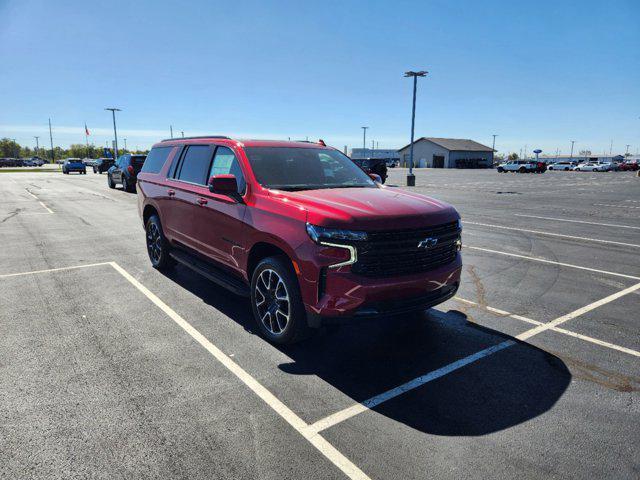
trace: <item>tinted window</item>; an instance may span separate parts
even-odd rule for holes
[[[209,171],[211,156],[211,148],[208,146],[189,146],[184,156],[178,177],[181,180],[202,185],[206,185],[207,181],[207,175]]]
[[[145,160],[141,171],[144,172],[155,173],[159,173],[168,157],[173,147],[154,147],[149,153]]]
[[[238,192],[242,194],[245,190],[246,183],[238,161],[232,150],[227,147],[222,146],[217,148],[213,163],[210,172],[210,176],[225,174],[231,174],[235,176],[238,184]]]

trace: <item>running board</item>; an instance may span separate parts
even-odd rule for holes
[[[225,272],[220,269],[215,267],[191,254],[181,250],[173,250],[170,252],[170,256],[176,261],[208,279],[238,295],[246,297],[250,296],[250,291],[247,285],[243,282],[230,274]]]

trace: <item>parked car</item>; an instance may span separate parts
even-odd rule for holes
[[[155,268],[168,269],[178,262],[237,294],[249,297],[259,332],[271,342],[285,344],[302,339],[313,329],[330,322],[420,311],[451,298],[459,287],[461,267],[461,223],[457,211],[450,205],[413,192],[385,187],[377,183],[337,149],[314,143],[253,140],[236,141],[226,137],[195,137],[166,140],[153,146],[138,177],[138,207],[146,233],[146,243],[150,261]]]
[[[387,167],[392,168],[394,168],[398,166],[399,161],[396,159],[387,159],[386,162]]]
[[[96,160],[93,166],[93,172],[96,173],[101,174],[109,170],[110,167],[114,165],[115,161],[111,158],[105,158],[107,157],[103,158],[100,158]]]
[[[636,171],[639,169],[639,165],[637,161],[627,161],[620,163],[619,168],[622,171]]]
[[[383,184],[385,183],[388,176],[387,171],[387,165],[386,160],[383,159],[367,158],[365,159],[352,159],[354,163],[360,167],[365,173],[370,174],[375,174],[379,176]]]
[[[601,164],[595,163],[583,163],[579,164],[572,169],[575,171],[582,171],[601,172],[606,171],[606,166]]]
[[[509,160],[498,165],[497,170],[500,173],[511,172],[526,173],[535,172],[538,170],[538,166],[535,160]]]
[[[559,161],[561,162],[550,163],[547,168],[549,170],[556,170],[569,171],[573,169],[577,164],[577,162],[563,161]]]
[[[115,163],[107,169],[107,176],[108,186],[111,188],[115,188],[117,184],[121,184],[124,190],[128,192],[136,192],[136,187],[137,175],[140,171],[145,161],[146,157],[145,155],[136,155],[127,153],[119,157]]]
[[[65,160],[62,166],[62,174],[68,174],[72,172],[77,172],[81,174],[86,174],[86,167],[80,158],[70,158]]]

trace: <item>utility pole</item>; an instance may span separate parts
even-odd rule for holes
[[[573,159],[573,155],[575,140],[571,140],[571,146],[570,161],[574,160]]]
[[[610,156],[612,156],[612,149],[613,143],[613,139],[611,139],[610,148]]]
[[[372,157],[373,157],[375,149],[375,143],[373,139],[372,141]]]
[[[117,133],[115,115],[116,110],[117,111],[121,111],[121,109],[117,108],[105,108],[105,110],[113,111],[112,112],[114,131],[114,160],[118,158],[118,152]]]
[[[51,155],[52,163],[55,163],[54,150],[52,136],[52,132],[51,121],[49,117],[49,127],[50,139],[51,151]]]
[[[173,138],[173,129],[171,124],[170,127],[170,138]]]
[[[491,136],[493,136],[492,151],[493,149],[495,153],[495,140],[498,135],[494,134]]]
[[[628,144],[627,143],[626,148],[625,156],[628,156],[628,153],[630,145]]]
[[[412,71],[409,71],[404,74],[405,77],[413,77],[413,93],[412,110],[411,133],[410,153],[409,172],[407,176],[407,186],[415,186],[415,176],[413,173],[413,162],[414,140],[415,115],[416,103],[417,81],[417,77],[425,77],[428,72],[426,71],[420,71],[416,72]]]
[[[34,136],[34,137],[36,141],[36,152],[35,156],[38,156],[39,146],[39,136]]]
[[[124,151],[126,154],[127,150],[127,140],[128,139],[124,138]]]
[[[366,130],[370,127],[366,126],[362,126],[361,128],[363,129],[363,151],[362,153],[363,157],[361,158],[366,158]]]

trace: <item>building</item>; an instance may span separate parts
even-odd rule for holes
[[[487,168],[493,166],[494,150],[491,148],[469,139],[458,139],[422,137],[414,141],[414,167],[449,168]],[[411,144],[398,150],[401,166],[409,166]]]
[[[399,160],[399,154],[397,150],[393,149],[385,149],[353,148],[350,155],[352,159],[366,159],[370,158],[390,160]]]

